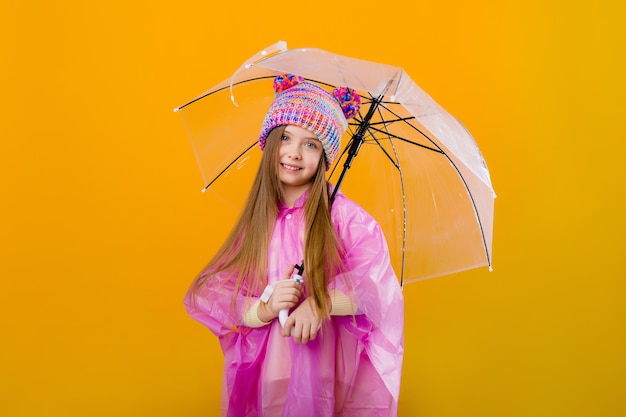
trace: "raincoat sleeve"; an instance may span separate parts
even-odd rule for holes
[[[224,357],[224,381],[222,389],[222,415],[244,415],[236,413],[239,408],[237,404],[258,403],[258,391],[256,387],[265,355],[270,326],[253,328],[242,325],[245,312],[253,303],[251,299],[240,292],[235,296],[233,306],[233,297],[236,279],[233,275],[225,272],[220,272],[212,276],[193,292],[191,287],[184,300],[188,312],[191,317],[206,326],[218,337]],[[203,277],[210,272],[205,271],[200,275]]]
[[[184,301],[187,310],[190,316],[207,327],[218,337],[223,337],[234,332],[238,333],[245,324],[243,319],[245,314],[254,304],[257,299],[246,296],[241,289],[232,301],[235,290],[236,278],[234,274],[222,271],[211,276],[194,291],[192,286],[186,294]],[[205,270],[201,273],[200,278],[204,278],[211,273]]]
[[[391,265],[387,243],[379,225],[365,210],[339,193],[333,205],[332,213],[334,222],[346,252],[346,262],[347,272],[334,278],[334,287],[352,298],[360,313],[354,319],[347,322],[351,332],[359,337],[373,365],[394,398],[398,400],[403,354],[403,329],[404,307],[402,292],[397,278]]]

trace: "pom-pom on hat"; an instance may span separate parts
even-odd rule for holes
[[[340,150],[340,139],[347,128],[347,120],[353,117],[358,113],[360,106],[360,96],[353,90],[346,87],[336,88],[332,93],[317,85],[306,81],[300,76],[289,74],[285,74],[276,77],[274,81],[274,88],[276,95],[264,119],[260,136],[259,143],[262,150],[265,146],[265,142],[270,131],[279,126],[292,124],[306,129],[316,134],[323,146],[326,164],[326,169],[330,168]]]

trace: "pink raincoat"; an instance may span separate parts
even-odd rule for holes
[[[242,295],[237,297],[235,312],[231,306],[234,277],[223,272],[213,276],[197,294],[193,304],[189,292],[184,300],[189,314],[207,327],[219,338],[224,355],[224,380],[222,398],[222,415],[230,417],[351,416],[396,416],[397,410],[403,352],[403,299],[400,287],[390,263],[387,245],[379,225],[363,209],[339,192],[332,206],[332,219],[347,254],[345,261],[352,282],[349,288],[342,277],[337,277],[328,285],[349,296],[358,307],[356,316],[331,316],[331,320],[325,321],[316,339],[305,344],[296,344],[291,337],[283,337],[280,322],[276,319],[270,325],[251,329],[242,324],[242,317],[253,301]],[[268,276],[271,284],[284,274],[288,267],[303,260],[304,213],[305,193],[291,209],[281,205],[272,236],[268,259]]]

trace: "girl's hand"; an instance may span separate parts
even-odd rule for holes
[[[297,283],[293,280],[289,279],[293,273],[294,267],[292,266],[285,274],[282,279],[275,283],[273,291],[267,303],[260,302],[258,310],[258,315],[259,319],[265,322],[269,322],[278,316],[280,310],[293,308],[298,302],[302,293],[301,285]]]
[[[311,297],[307,297],[289,316],[285,323],[283,330],[283,336],[290,336],[292,327],[294,328],[294,332],[293,336],[296,343],[307,343],[310,339],[314,341],[321,326],[322,321],[315,308],[315,300]]]

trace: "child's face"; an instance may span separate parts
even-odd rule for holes
[[[309,186],[314,175],[316,174],[320,160],[323,156],[323,146],[314,133],[301,127],[293,125],[287,125],[284,131],[279,150],[279,178],[285,188],[286,192],[288,187],[296,187]]]

